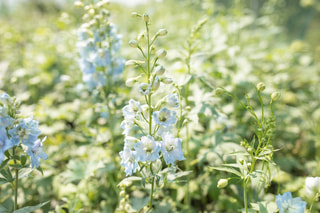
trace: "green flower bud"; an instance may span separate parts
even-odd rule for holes
[[[161,65],[160,65],[156,67],[155,70],[155,74],[161,76],[159,75],[163,75],[165,71],[165,68]]]
[[[149,22],[150,18],[148,14],[145,13],[144,15],[143,13],[143,17],[145,22]]]
[[[129,61],[126,61],[125,66],[129,67],[133,67],[137,65],[140,65],[146,62],[142,61],[132,60],[127,60]]]
[[[129,78],[126,82],[126,86],[130,87],[134,86],[134,85],[136,81],[136,79],[134,78]]]
[[[87,5],[83,8],[86,10],[88,10],[92,8],[91,5]]]
[[[92,8],[87,12],[91,15],[94,15],[95,14],[95,10]]]
[[[138,42],[135,40],[130,40],[129,43],[130,47],[136,48],[137,46],[138,48]]]
[[[120,190],[120,196],[123,197],[124,197],[126,193],[125,192],[123,189],[121,192]]]
[[[167,53],[165,49],[161,49],[157,51],[156,54],[158,58],[164,58],[167,54]]]
[[[219,96],[223,94],[224,93],[224,89],[220,88],[217,88],[215,91],[215,95]]]
[[[136,12],[132,12],[131,15],[131,16],[135,18],[139,17],[143,17],[141,15]]]
[[[160,84],[160,80],[159,77],[155,77],[154,81],[152,85],[152,89],[155,91],[159,88]]]
[[[165,84],[169,84],[173,83],[173,79],[171,78],[166,77],[160,80]]]
[[[166,29],[160,29],[157,33],[157,35],[162,36],[166,36],[168,32]]]
[[[225,188],[228,184],[228,179],[220,179],[218,182],[217,187],[220,188]]]
[[[144,41],[145,37],[144,32],[143,32],[139,34],[137,38],[138,42],[140,42]]]
[[[256,85],[257,90],[262,92],[263,91],[265,90],[265,86],[264,83],[261,82]]]
[[[271,97],[272,101],[276,101],[279,100],[279,99],[281,95],[281,93],[279,92],[273,92],[271,95]]]

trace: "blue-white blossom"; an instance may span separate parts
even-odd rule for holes
[[[320,177],[308,177],[305,179],[305,183],[306,191],[307,195],[312,196],[313,196],[317,193],[320,193]]]
[[[307,204],[304,200],[303,202],[300,197],[292,198],[291,192],[286,192],[282,195],[280,195],[280,194],[276,196],[276,203],[280,211],[280,213],[304,213]]]
[[[47,139],[45,137],[42,141],[39,139],[36,140],[33,145],[28,146],[27,153],[30,157],[31,161],[31,167],[34,168],[34,167],[38,168],[39,166],[39,159],[41,158],[45,160],[49,157],[48,156],[46,153],[44,153],[42,146],[43,146],[43,142]]]
[[[161,148],[159,142],[155,141],[153,137],[149,135],[147,136],[142,136],[140,141],[135,144],[134,147],[136,151],[136,156],[138,160],[143,162],[146,161],[154,161],[159,158],[159,152]]]
[[[177,93],[172,93],[174,94],[169,94],[167,97],[167,102],[170,108],[171,107],[176,108],[180,106],[179,102],[179,98]]]
[[[176,138],[169,132],[167,132],[162,135],[161,149],[161,153],[162,153],[165,160],[166,164],[172,164],[174,165],[176,160],[181,161],[181,160],[185,160],[185,157],[183,156],[184,152],[182,150],[181,145],[182,141],[180,138]]]
[[[139,168],[138,160],[136,158],[136,151],[129,149],[131,148],[125,147],[124,150],[119,153],[121,158],[121,160],[120,164],[125,168],[125,172],[127,176],[130,175],[135,172],[137,168]]]
[[[168,109],[166,108],[167,107],[163,108],[159,111],[153,112],[153,117],[156,124],[160,126],[167,127],[168,127],[176,123],[177,119],[176,116],[176,112]]]
[[[149,95],[151,92],[151,85],[146,83],[141,83],[139,86],[139,92],[143,95]]]
[[[8,138],[6,128],[4,126],[0,126],[0,165],[4,159],[5,155],[4,154],[5,151],[13,147],[14,145],[12,141]]]

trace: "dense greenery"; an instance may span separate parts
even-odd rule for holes
[[[252,160],[259,155],[255,169],[265,169],[265,176],[255,173],[247,184],[250,189],[248,207],[263,212],[261,205],[269,206],[268,212],[277,212],[276,195],[291,192],[294,197],[300,197],[310,205],[313,199],[306,195],[305,178],[320,176],[320,29],[320,3],[314,0],[253,0],[249,1],[231,0],[162,0],[132,7],[114,3],[102,6],[110,12],[110,20],[122,36],[122,46],[117,54],[127,60],[132,59],[143,60],[139,52],[127,43],[146,30],[141,22],[131,16],[132,11],[141,14],[148,13],[151,19],[150,28],[151,34],[157,33],[158,29],[167,28],[168,35],[155,41],[155,49],[166,48],[167,56],[160,61],[166,68],[166,73],[176,83],[168,86],[162,83],[158,91],[162,97],[173,91],[179,93],[181,108],[180,121],[176,125],[186,160],[177,162],[174,173],[164,174],[154,195],[153,212],[236,212],[240,209],[244,210],[243,180],[237,178],[237,173],[221,167],[223,165]],[[48,136],[42,148],[48,155],[48,159],[39,161],[42,171],[34,169],[28,176],[21,179],[18,191],[18,207],[33,206],[50,201],[35,212],[125,212],[119,203],[123,199],[130,204],[130,209],[137,212],[149,203],[150,187],[147,181],[120,182],[126,178],[119,153],[123,149],[124,139],[120,126],[123,119],[122,110],[131,98],[144,101],[138,91],[138,86],[128,87],[125,80],[138,76],[138,69],[126,68],[119,77],[100,90],[90,90],[82,80],[82,75],[78,62],[80,57],[75,44],[78,40],[77,31],[84,22],[83,17],[87,12],[84,8],[75,6],[72,1],[48,1],[32,0],[10,5],[3,0],[0,4],[0,90],[22,101],[21,110],[26,117],[32,116],[40,122],[41,138]],[[10,184],[0,182],[0,212],[13,212],[14,197]],[[270,111],[270,95],[277,91],[281,93],[280,99],[274,100]],[[228,187],[221,187],[218,183],[220,179],[228,179]],[[314,202],[312,212],[320,212],[320,203]],[[260,139],[268,140],[264,150],[260,149]],[[263,82],[265,90],[255,89],[258,82]],[[244,171],[243,167],[236,166],[237,171]],[[265,185],[259,188],[262,177]],[[122,192],[124,187],[128,199]],[[249,143],[254,150],[248,150]]]

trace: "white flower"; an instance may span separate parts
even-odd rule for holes
[[[163,141],[161,143],[161,151],[166,162],[166,164],[172,164],[174,165],[176,160],[180,161],[185,159],[183,155],[184,154],[181,147],[182,140],[179,138],[174,138],[174,136],[169,132],[165,132],[162,137]]]
[[[305,180],[305,185],[307,194],[310,196],[312,196],[319,192],[320,192],[320,177],[307,177]]]

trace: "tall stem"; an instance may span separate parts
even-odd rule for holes
[[[247,200],[247,188],[246,181],[244,181],[243,188],[244,195],[243,193],[244,197],[244,202],[245,212],[248,213]]]
[[[19,169],[15,168],[15,177],[14,192],[14,210],[17,210],[18,208],[17,200],[18,196],[18,192],[19,178]],[[13,156],[15,156],[15,148],[17,147],[13,147]],[[17,163],[15,159],[14,160],[14,164],[16,164]]]

